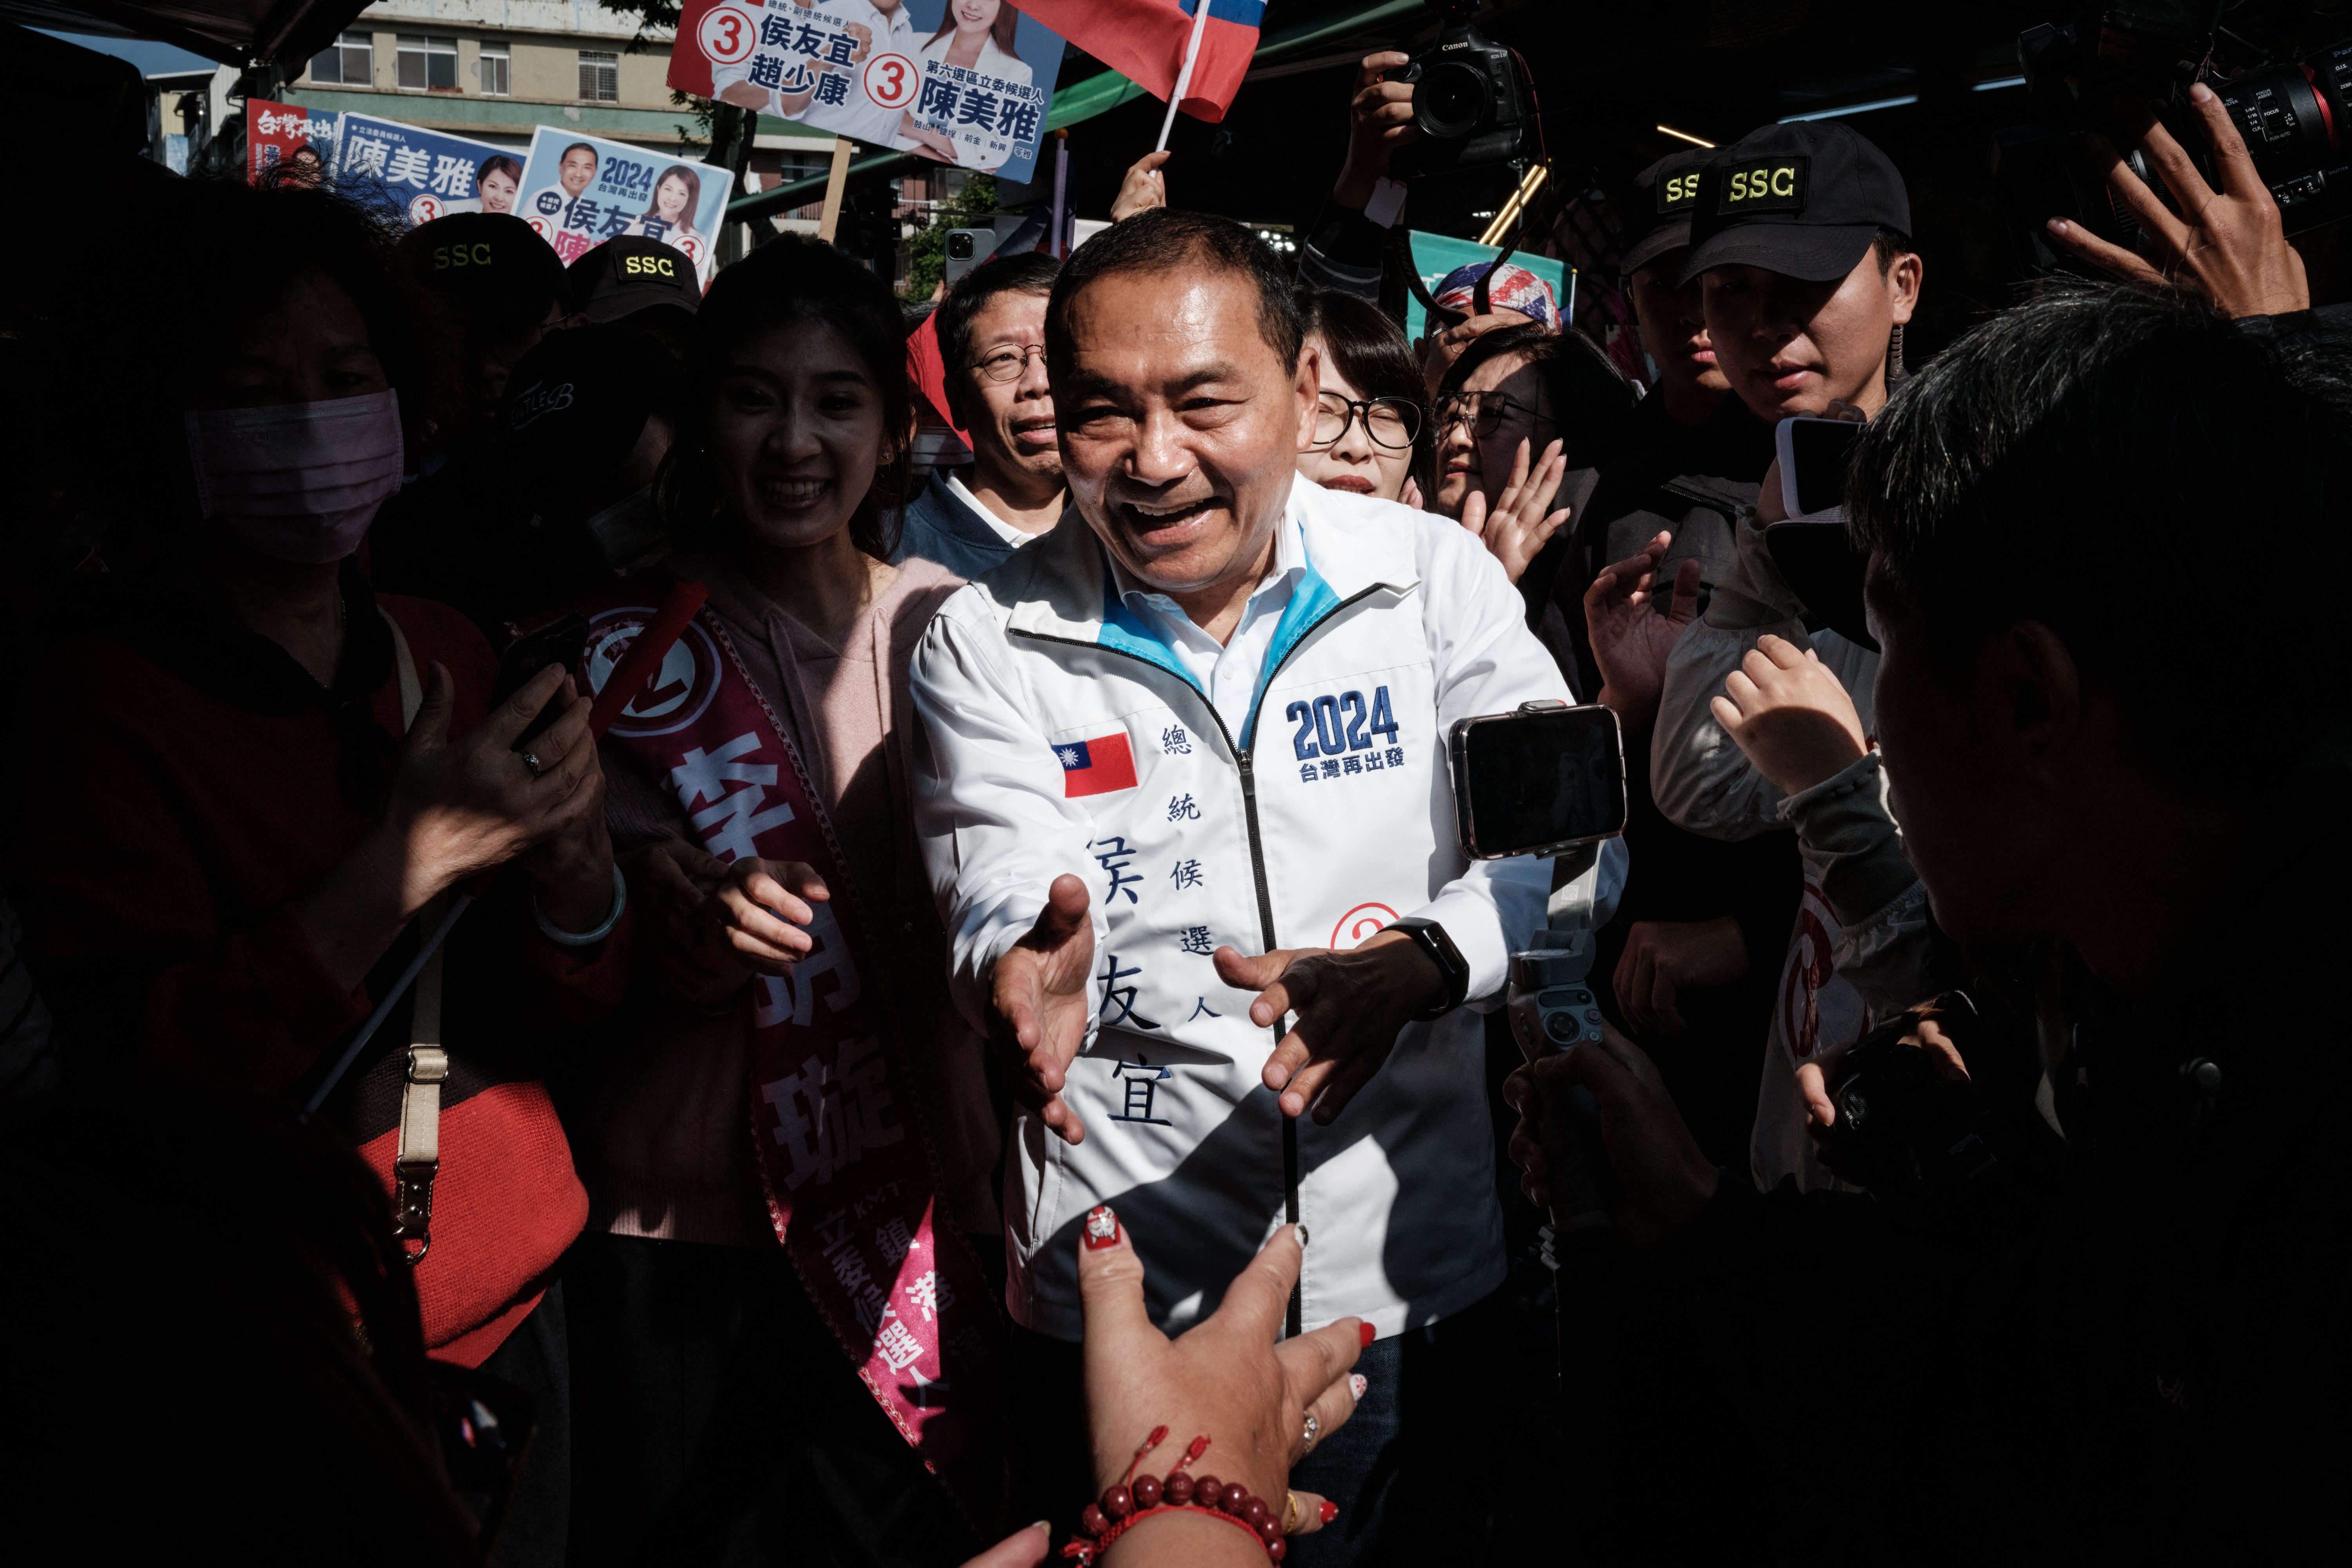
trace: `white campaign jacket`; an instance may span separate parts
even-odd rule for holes
[[[926,743],[918,747],[917,823],[950,939],[958,1001],[978,1021],[991,965],[1034,921],[1056,874],[1080,873],[1093,891],[1095,1025],[1063,1092],[1087,1129],[1074,1149],[1022,1112],[1007,1150],[1008,1309],[1026,1327],[1069,1341],[1081,1335],[1075,1272],[1077,1226],[1088,1208],[1112,1203],[1148,1267],[1147,1295],[1155,1321],[1173,1332],[1202,1318],[1273,1229],[1292,1218],[1310,1228],[1296,1327],[1360,1314],[1390,1335],[1473,1304],[1505,1276],[1480,1019],[1470,1009],[1405,1028],[1376,1076],[1329,1128],[1285,1119],[1260,1078],[1277,1035],[1248,1022],[1250,995],[1220,983],[1212,951],[1352,946],[1402,915],[1440,921],[1471,967],[1469,997],[1490,1010],[1504,991],[1507,955],[1543,924],[1549,861],[1468,862],[1457,844],[1444,737],[1455,719],[1571,695],[1496,562],[1460,528],[1406,507],[1298,483],[1288,499],[1308,557],[1258,679],[1251,723],[1232,736],[1168,650],[1118,598],[1106,552],[1074,509],[1052,533],[950,599],[929,628],[912,670]],[[1602,889],[1602,919],[1622,881],[1622,852]]]

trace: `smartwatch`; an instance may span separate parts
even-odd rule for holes
[[[1421,917],[1404,917],[1391,923],[1384,930],[1403,933],[1433,961],[1444,979],[1444,995],[1439,1003],[1416,1017],[1416,1021],[1436,1020],[1462,1005],[1466,998],[1469,977],[1469,967],[1440,923]]]

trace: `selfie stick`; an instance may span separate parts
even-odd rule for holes
[[[1536,935],[1530,948],[1511,956],[1507,1009],[1523,1052],[1530,1060],[1601,1038],[1598,1001],[1586,982],[1595,956],[1592,915],[1600,871],[1600,843],[1586,843],[1556,857],[1547,929]],[[1607,1230],[1612,1222],[1597,1174],[1598,1111],[1588,1092],[1572,1087],[1566,1094],[1571,1140],[1582,1144],[1588,1157],[1549,1173],[1553,1198],[1552,1231],[1560,1238]]]
[[[1191,81],[1211,10],[1211,0],[1196,0],[1196,8],[1185,52],[1174,88],[1170,97],[1167,112],[1154,152],[1165,151],[1174,120]]]
[[[647,627],[639,633],[596,697],[589,720],[590,742],[600,740],[614,720],[659,672],[664,660],[709,595],[698,580],[674,583]],[[446,914],[353,1037],[330,1071],[305,1102],[305,1113],[316,1113],[476,898],[475,890],[457,890]]]

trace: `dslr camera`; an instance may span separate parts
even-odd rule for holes
[[[2170,194],[2115,112],[2118,99],[2146,103],[2212,184],[2219,184],[2201,123],[2189,104],[2188,90],[2201,80],[2221,99],[2278,205],[2290,235],[2352,214],[2352,41],[2306,48],[2284,37],[2267,47],[2248,40],[2244,18],[2221,27],[2226,0],[2107,0],[2067,22],[2040,25],[2020,36],[2019,57],[2036,118],[1996,133],[1993,155],[1997,204],[2021,264],[2035,270],[2074,265],[2049,244],[2043,225],[2060,216],[2127,249],[2137,245],[2139,225],[2115,204],[2086,144],[2093,134],[2104,134],[2158,198],[2172,205]]]
[[[1437,38],[1391,78],[1413,84],[1413,122],[1419,137],[1398,150],[1391,163],[1398,179],[1517,162],[1535,156],[1536,131],[1532,87],[1514,52],[1486,38],[1468,19],[1477,8],[1477,0],[1424,0],[1443,21]]]

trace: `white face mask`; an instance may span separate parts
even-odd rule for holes
[[[387,390],[379,393],[318,402],[186,413],[186,436],[203,515],[261,554],[292,562],[320,564],[340,560],[356,550],[382,502],[398,490],[403,474],[403,445],[396,392]]]

